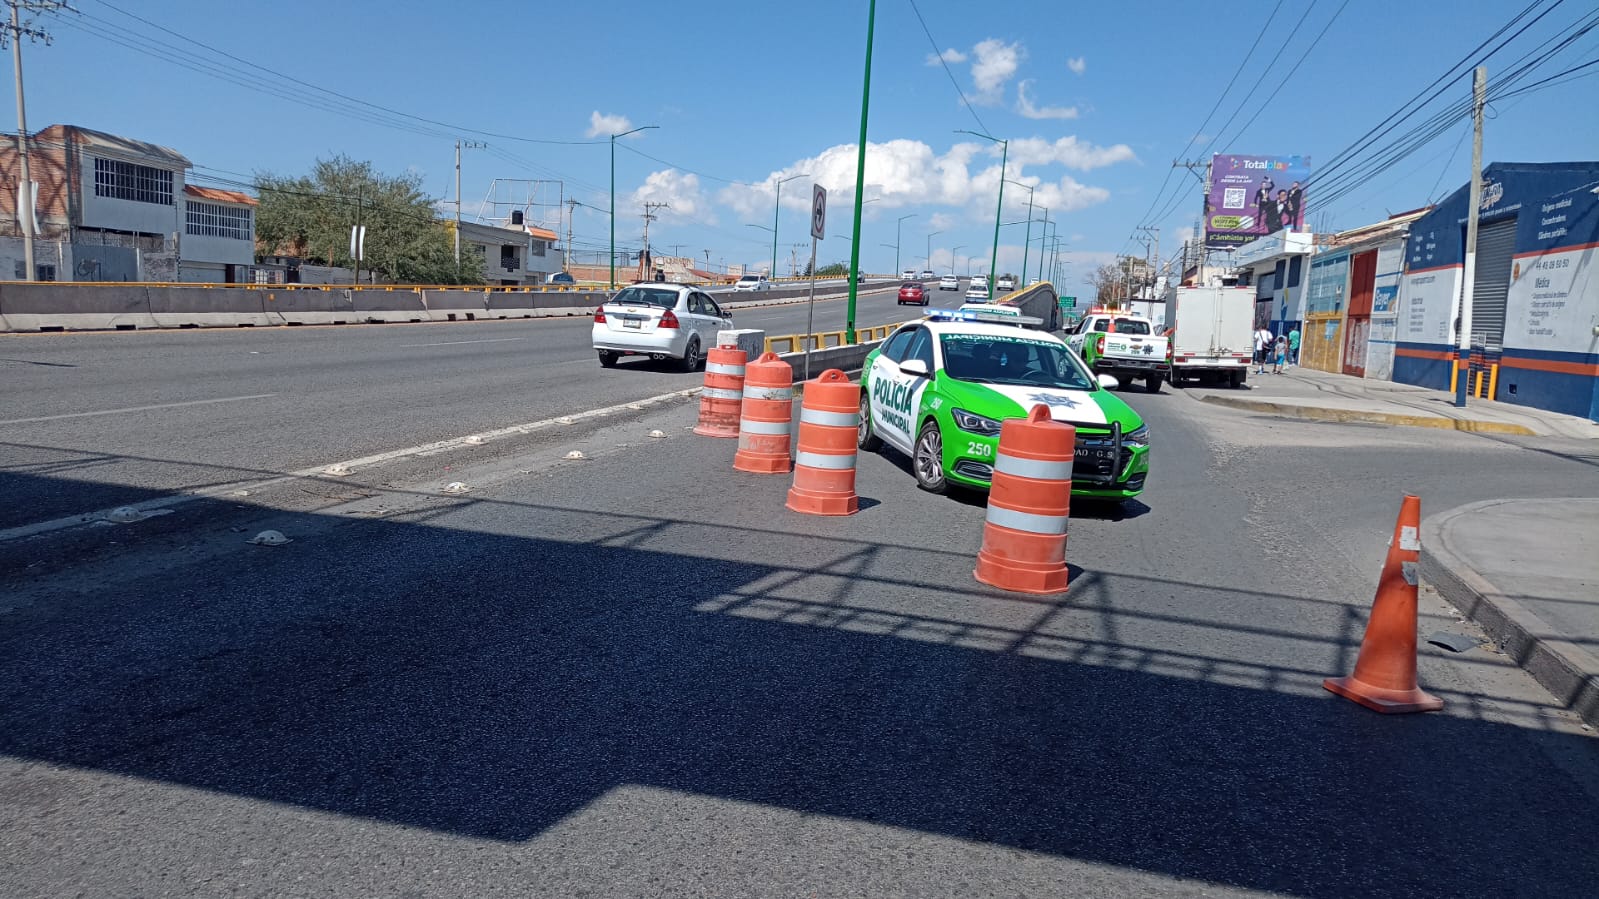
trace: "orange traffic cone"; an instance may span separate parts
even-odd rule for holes
[[[838,369],[830,369],[805,384],[793,481],[786,503],[788,508],[797,512],[820,515],[850,515],[858,512],[858,496],[855,489],[860,396],[860,386]]]
[[[1065,561],[1073,462],[1075,455],[1075,427],[1051,420],[1047,405],[1035,405],[1026,419],[1009,419],[1002,423],[984,529],[984,537],[974,574],[977,581],[1009,591],[1049,595],[1067,590],[1070,578]]]
[[[698,421],[692,432],[702,436],[726,438],[737,438],[739,433],[738,427],[747,354],[742,350],[731,347],[716,347],[709,352],[705,368],[704,386],[702,390]]]
[[[791,430],[792,426],[792,367],[775,353],[767,352],[746,367],[739,427],[739,443],[733,466],[735,470],[757,473],[786,473],[790,471]]]
[[[1417,567],[1419,558],[1419,497],[1406,494],[1395,528],[1353,674],[1347,677],[1325,679],[1323,685],[1328,690],[1381,713],[1400,713],[1442,710],[1443,701],[1418,689],[1416,672],[1418,613]]]

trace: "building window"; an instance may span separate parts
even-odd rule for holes
[[[508,271],[515,271],[521,266],[517,254],[517,247],[513,245],[501,245],[500,264],[502,268]]]
[[[37,281],[46,282],[53,282],[57,280],[57,272],[55,264],[37,264]]]
[[[540,240],[532,240],[529,245],[530,255],[542,257],[546,255],[547,242]]]
[[[1295,256],[1290,259],[1287,287],[1294,288],[1300,286],[1302,274],[1302,268],[1303,256]]]
[[[186,205],[186,233],[195,236],[218,237],[242,240],[253,240],[252,218],[253,210],[243,207],[237,207],[208,203],[188,201]]]
[[[173,205],[173,171],[118,160],[95,158],[95,195],[100,197],[169,206]]]

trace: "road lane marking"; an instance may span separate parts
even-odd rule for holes
[[[646,408],[697,395],[703,389],[698,386],[651,397],[474,434],[333,463],[323,463],[259,481],[227,483],[130,504],[131,508],[144,512],[175,507],[195,500],[222,497],[243,490],[252,492],[300,479],[323,479],[325,470],[337,465],[359,470],[404,458],[429,456],[460,449],[480,446],[485,442],[499,438],[555,428],[578,422]],[[106,510],[94,511],[0,530],[0,543],[66,529],[100,520]]]
[[[261,394],[151,405],[96,411],[4,420],[0,420],[0,426],[43,422],[67,419],[131,413],[202,405],[244,401],[274,397],[278,394]]]
[[[430,343],[406,345],[399,345],[398,348],[416,348],[446,346],[470,344],[504,342],[525,340],[525,337],[511,337],[507,338],[494,338]]]

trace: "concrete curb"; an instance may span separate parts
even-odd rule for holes
[[[1310,420],[1341,422],[1364,422],[1480,433],[1493,433],[1526,436],[1538,436],[1537,432],[1522,425],[1500,422],[1342,409],[1216,395],[1199,396],[1200,401],[1222,406]]]
[[[1500,592],[1454,551],[1449,539],[1453,522],[1511,500],[1498,500],[1474,503],[1428,517],[1422,524],[1421,579],[1435,587],[1441,597],[1480,625],[1518,665],[1591,726],[1599,727],[1599,658],[1574,642],[1553,636],[1555,630],[1525,606]]]

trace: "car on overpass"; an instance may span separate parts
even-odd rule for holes
[[[766,275],[747,274],[740,277],[732,288],[735,292],[756,291],[766,291],[771,289],[771,284]]]
[[[939,290],[959,290],[959,278],[952,274],[941,277],[939,283]]]
[[[932,270],[923,269],[920,273],[918,277],[923,280],[929,280],[937,276],[935,274]]]
[[[908,269],[900,271],[900,276],[901,280],[914,280],[916,277],[916,271],[912,269]]]
[[[919,281],[906,281],[900,287],[897,299],[897,305],[903,305],[907,303],[913,303],[924,307],[928,305],[929,301],[926,289]]]
[[[986,302],[989,296],[988,290],[986,285],[974,279],[969,285],[965,294],[966,300],[977,300],[982,302]]]
[[[546,279],[546,283],[552,285],[575,285],[575,280],[572,275],[563,271],[551,273]]]
[[[1050,333],[1025,329],[1014,324],[971,320],[952,314],[904,324],[866,358],[862,370],[858,444],[863,451],[876,451],[886,444],[909,456],[918,487],[939,494],[953,487],[987,491],[992,481],[1002,421],[1025,416],[1034,405],[1047,405],[1054,419],[1072,424],[1076,430],[1072,497],[1119,502],[1137,497],[1144,489],[1149,467],[1150,431],[1136,411],[1111,392],[1115,378],[1094,375],[1064,341]]]
[[[1016,281],[1014,277],[1009,275],[1003,275],[998,280],[996,284],[996,290],[1001,291],[1012,291],[1016,289]]]
[[[690,372],[703,368],[706,350],[717,345],[718,331],[732,327],[732,315],[698,287],[672,283],[639,283],[623,289],[594,312],[591,339],[602,367],[612,368],[621,357],[634,355],[645,356],[657,361],[676,360],[683,371]]]

